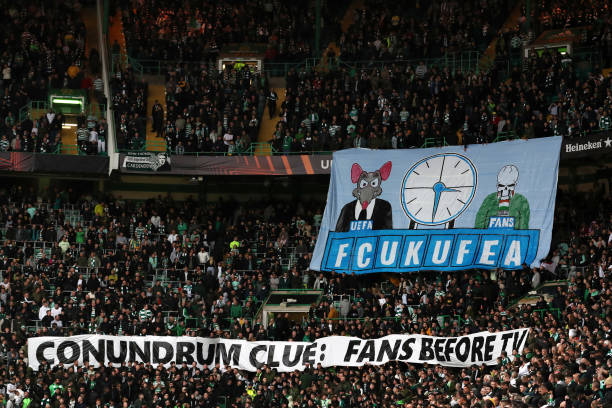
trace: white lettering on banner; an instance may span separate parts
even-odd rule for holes
[[[494,246],[496,246],[499,244],[499,240],[485,240],[482,252],[479,263],[483,265],[494,265],[496,261],[491,259],[491,255],[492,256],[496,254],[490,249]]]
[[[491,217],[489,221],[489,228],[514,228],[514,217]]]
[[[589,141],[586,143],[581,143],[583,144],[578,143],[574,144],[566,144],[566,153],[576,152],[595,149],[599,149],[602,148],[602,142],[601,140],[598,142],[593,142]],[[609,145],[608,141],[606,141],[606,147],[610,146]]]
[[[463,264],[464,256],[470,253],[471,252],[467,249],[467,245],[470,245],[472,242],[472,240],[461,240],[459,246],[459,248],[457,254],[456,263],[459,264]]]
[[[511,266],[519,266],[521,263],[521,245],[519,240],[512,240],[506,257],[504,261],[504,265]]]
[[[504,350],[510,357],[515,349],[520,354],[527,340],[529,328],[491,333],[482,332],[460,337],[435,337],[419,335],[390,335],[382,338],[365,340],[353,337],[333,336],[319,339],[311,343],[301,342],[260,341],[254,342],[216,338],[151,336],[127,336],[83,335],[67,337],[33,337],[28,339],[28,364],[33,370],[48,369],[61,363],[65,366],[74,364],[83,365],[86,360],[94,367],[113,365],[118,367],[125,363],[139,362],[168,367],[174,362],[178,365],[186,363],[190,366],[194,363],[199,367],[220,365],[222,369],[235,368],[252,372],[266,365],[280,372],[302,371],[308,366],[320,364],[324,367],[341,366],[359,367],[366,364],[379,365],[392,361],[400,361],[417,364],[427,363],[455,367],[467,367],[473,365],[494,365]]]
[[[392,253],[388,254],[388,250],[389,242],[385,241],[383,244],[381,256],[381,261],[380,261],[382,265],[387,266],[392,265],[395,261],[398,246],[398,242],[396,241],[392,242],[391,247],[391,252]]]
[[[336,267],[340,267],[342,263],[343,258],[344,258],[348,255],[346,251],[346,250],[349,246],[349,244],[340,244],[339,247],[337,256],[336,261],[335,263]]]
[[[372,230],[373,224],[372,220],[365,220],[359,221],[351,221],[350,226],[350,231],[367,230]]]
[[[441,241],[436,242],[432,258],[432,262],[435,264],[443,264],[446,260],[447,259],[450,248],[451,241],[450,240],[446,240],[445,242],[444,240],[444,245],[442,255],[440,255],[440,251]]]
[[[367,251],[368,254],[372,252],[372,244],[368,242],[361,244],[358,251],[357,262],[357,266],[360,268],[367,268],[370,263],[371,259],[369,257],[364,260],[364,256]]]
[[[406,252],[406,256],[405,260],[404,265],[405,266],[419,265],[420,263],[418,255],[418,252],[423,244],[423,241],[411,241]]]

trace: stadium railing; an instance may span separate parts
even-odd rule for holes
[[[558,320],[559,319],[561,318],[561,310],[558,308],[550,308],[548,309],[536,309],[532,312],[538,313],[540,314],[540,318],[543,318],[544,314],[547,313],[555,313]]]
[[[326,150],[310,150],[280,151],[275,148],[268,142],[253,142],[244,150],[239,150],[232,153],[227,152],[205,151],[197,151],[193,152],[187,151],[181,154],[177,154],[167,149],[166,142],[154,141],[146,141],[141,149],[118,149],[119,152],[127,154],[141,152],[165,152],[172,156],[194,156],[198,157],[203,156],[254,156],[259,154],[263,150],[267,149],[271,155],[331,155],[334,151]],[[420,148],[450,146],[445,137],[440,138],[425,138]],[[519,138],[514,132],[505,132],[498,135],[495,141],[505,140]]]
[[[269,148],[270,153],[274,155],[328,155],[334,153],[331,151],[319,151],[315,150],[297,151],[281,152],[272,147],[269,142],[253,142],[244,150],[239,150],[232,153],[224,151],[220,152],[212,151],[193,151],[195,152],[186,151],[182,154],[178,154],[167,149],[167,146],[165,142],[157,141],[146,141],[141,149],[125,149],[127,148],[118,149],[119,152],[126,154],[140,152],[166,152],[172,156],[229,156],[252,156],[257,155],[264,148]]]
[[[324,150],[302,150],[282,151],[278,150],[269,142],[253,142],[245,150],[237,151],[231,153],[223,151],[221,152],[198,152],[200,151],[193,152],[187,151],[179,155],[186,156],[239,156],[272,155],[331,155],[334,151]],[[145,152],[166,152],[172,156],[176,156],[177,154],[168,150],[165,142],[157,141],[146,141],[141,149],[118,149],[119,153]],[[426,138],[419,147],[423,148],[449,146],[450,145],[445,137],[440,138]],[[497,142],[520,139],[522,136],[513,130],[503,132],[498,132],[492,142]],[[610,132],[610,129],[598,129],[587,131],[581,131],[570,137],[578,138]]]
[[[47,101],[29,101],[26,105],[22,106],[19,110],[19,121],[22,122],[28,118],[31,118],[31,114],[34,110],[46,112],[49,108],[49,105]],[[33,118],[36,119],[38,118]]]
[[[307,58],[301,61],[282,62],[264,61],[263,72],[271,76],[286,76],[291,69],[298,71],[303,70],[309,71],[319,68],[326,70],[347,69],[351,71],[370,70],[380,69],[391,66],[416,66],[422,61],[429,67],[447,68],[454,72],[478,72],[481,53],[477,51],[462,51],[449,53],[437,58],[426,58],[383,60],[343,60],[339,58]],[[114,73],[116,68],[129,64],[137,74],[141,76],[145,74],[164,75],[169,69],[173,69],[178,65],[194,65],[208,68],[207,64],[200,61],[184,61],[168,60],[140,59],[129,56],[123,56],[119,54],[112,54],[112,72]]]
[[[498,142],[502,141],[519,139],[519,136],[513,131],[509,131],[505,132],[499,132],[494,140],[494,142]]]

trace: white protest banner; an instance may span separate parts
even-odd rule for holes
[[[28,361],[31,368],[38,371],[44,360],[49,366],[78,364],[82,365],[87,361],[95,367],[111,364],[116,367],[125,362],[140,362],[168,366],[174,361],[177,365],[196,363],[198,367],[219,365],[223,368],[236,368],[253,372],[265,365],[282,372],[289,372],[320,364],[324,367],[345,366],[381,365],[390,361],[402,361],[408,363],[425,363],[456,367],[464,367],[483,364],[494,365],[504,351],[511,356],[514,350],[521,352],[527,340],[529,328],[490,333],[482,332],[460,337],[436,337],[420,335],[391,335],[376,339],[361,339],[354,337],[332,336],[319,339],[313,342],[250,341],[196,337],[134,336],[81,335],[69,337],[36,337],[28,339]]]

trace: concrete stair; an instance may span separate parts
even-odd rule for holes
[[[354,0],[348,7],[340,23],[343,34],[346,33],[350,27],[354,23],[355,15],[355,11],[364,7],[364,0]],[[328,72],[330,68],[330,62],[328,56],[331,54],[337,57],[340,55],[340,47],[336,43],[331,41],[321,55],[321,60],[315,69],[319,72]]]
[[[158,137],[156,132],[153,132],[152,109],[156,100],[162,105],[164,112],[164,119],[166,110],[166,100],[165,79],[163,75],[143,75],[143,79],[147,82],[147,113],[146,136],[146,150],[151,151],[166,151],[166,143],[164,138]],[[115,65],[112,70],[127,68],[128,63],[126,43],[121,15],[121,11],[119,9],[111,18],[109,30],[109,36],[111,49],[115,42],[119,43],[120,53],[120,58],[114,61]]]
[[[60,132],[61,138],[62,143],[60,153],[63,154],[78,154],[77,142],[77,138],[76,134],[77,130],[77,120],[76,116],[69,115],[65,117],[64,124]]]
[[[479,70],[484,71],[488,69],[493,65],[496,55],[496,51],[497,37],[495,37],[484,52],[480,59],[479,64]],[[521,14],[521,10],[522,2],[518,2],[504,23],[501,29],[502,32],[511,28],[517,25]]]
[[[317,72],[328,72],[330,69],[330,57],[329,59],[330,54],[336,57],[340,56],[340,48],[335,42],[331,42],[323,52],[319,64],[315,68]]]
[[[264,143],[259,143],[256,147],[255,152],[254,150],[254,155],[259,156],[271,156],[272,154],[272,147],[270,143],[266,142]]]
[[[254,155],[272,155],[272,149],[270,143],[269,143],[273,138],[279,118],[280,106],[285,101],[286,95],[286,88],[284,85],[284,79],[280,80],[275,78],[276,84],[271,80],[272,89],[278,94],[276,113],[273,118],[270,118],[267,104],[262,116],[258,136],[258,144]]]
[[[89,53],[92,48],[98,50],[98,32],[97,28],[96,7],[86,7],[81,10],[80,16],[85,25],[86,29],[85,53],[89,58]]]
[[[344,33],[346,33],[351,25],[354,23],[355,10],[364,8],[364,0],[353,0],[347,9],[341,21],[341,28]]]
[[[148,85],[147,100],[147,128],[146,135],[147,151],[166,151],[166,140],[162,137],[158,137],[157,133],[153,131],[153,127],[152,110],[156,100],[161,104],[164,112],[164,119],[166,112],[166,97],[165,80],[164,76],[158,75],[144,75]]]
[[[115,43],[119,44],[120,52],[121,57],[119,61],[114,61],[119,64],[119,67],[110,67],[113,72],[118,69],[125,69],[127,66],[127,51],[125,37],[124,35],[121,14],[119,8],[114,15],[110,17],[109,33],[108,34],[110,44],[109,45],[110,49],[109,50],[112,54],[112,48]]]

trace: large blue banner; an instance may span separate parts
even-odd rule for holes
[[[428,149],[392,150],[349,149],[334,153],[328,198],[310,269],[344,273],[401,272],[424,270],[460,270],[472,268],[494,268],[519,269],[524,264],[533,265],[546,256],[550,246],[556,193],[561,137],[509,141],[485,145],[472,145],[466,150],[459,146]]]

